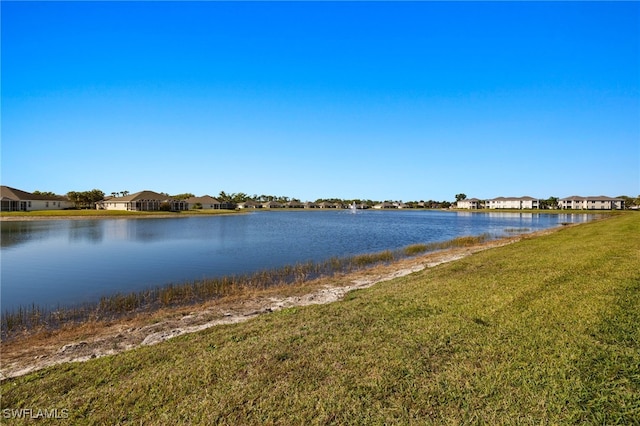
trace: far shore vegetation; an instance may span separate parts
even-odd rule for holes
[[[114,210],[79,209],[49,210],[21,211],[1,212],[0,220],[65,219],[83,218],[92,219],[103,219],[123,217],[130,218],[166,218],[208,216],[226,214],[235,214],[260,211],[260,212],[277,211],[318,211],[322,209],[310,209],[273,208],[269,209],[245,209],[241,210],[219,209],[193,209],[181,211],[136,211]],[[577,210],[541,209],[503,209],[495,210],[481,209],[473,210],[448,208],[447,211],[461,211],[471,213],[499,213],[540,214],[575,214],[608,215],[620,214],[624,212],[620,210]],[[394,209],[394,211],[410,211],[415,209]],[[441,209],[424,209],[420,210],[443,210]],[[325,209],[330,211],[335,209]]]
[[[313,204],[327,203],[345,207],[355,204],[361,208],[371,208],[379,204],[385,203],[401,205],[405,208],[444,209],[455,208],[457,202],[468,199],[466,193],[457,193],[454,201],[444,200],[440,201],[431,199],[406,201],[396,200],[384,200],[331,198],[317,198]],[[64,197],[73,202],[76,208],[87,209],[95,209],[98,203],[111,197],[115,198],[124,197],[131,194],[128,190],[120,191],[114,191],[108,194],[98,188],[85,191],[69,191],[64,196],[58,195],[50,191],[35,190],[32,194],[41,196]],[[285,205],[291,202],[298,203],[303,201],[299,198],[291,197],[283,195],[249,194],[243,192],[231,193],[220,191],[216,199],[230,206],[236,206],[242,203],[249,202],[260,204],[274,202],[281,205]],[[560,206],[558,197],[552,196],[551,197],[539,199],[539,208],[535,212],[541,212],[547,210],[558,210]],[[624,209],[640,208],[640,195],[636,196],[621,195],[617,197],[623,200]],[[164,192],[159,193],[169,198],[179,200],[185,200],[195,196],[194,194],[189,192],[172,195]]]
[[[332,304],[290,308],[265,314],[247,322],[214,327],[157,344],[84,362],[60,365],[0,382],[0,411],[25,408],[63,408],[70,424],[434,424],[620,424],[638,424],[640,413],[640,214],[628,213],[561,229],[553,232],[489,250],[347,294],[343,300]],[[40,424],[58,424],[59,420],[40,418]]]

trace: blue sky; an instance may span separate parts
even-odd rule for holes
[[[289,196],[307,200],[332,197],[383,200],[453,200],[457,192],[480,198],[501,196],[638,195],[640,191],[640,2],[494,2],[180,2],[1,2],[2,185],[61,193],[99,188],[105,192],[145,190],[217,195],[220,191]]]

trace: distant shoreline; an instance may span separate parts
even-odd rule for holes
[[[203,212],[199,211],[174,213],[170,212],[135,212],[125,211],[107,214],[102,211],[96,210],[77,210],[75,214],[64,211],[51,211],[55,214],[37,214],[41,212],[21,212],[15,215],[13,211],[10,215],[0,214],[0,222],[5,221],[37,221],[60,220],[92,220],[115,219],[155,219],[197,217],[206,217],[242,214],[242,211],[224,210],[218,210],[211,212]],[[95,213],[85,213],[87,212],[97,212]]]
[[[106,214],[100,210],[80,210],[60,211],[6,212],[0,214],[0,222],[38,221],[61,220],[93,220],[116,219],[157,219],[196,217],[205,217],[244,214],[251,212],[299,212],[349,210],[347,209],[318,209],[278,208],[276,209],[251,209],[229,210],[164,212],[150,212],[112,211],[113,213]],[[532,214],[576,214],[609,215],[620,214],[628,210],[552,210],[526,209],[522,210],[514,209],[421,209],[366,209],[374,212],[397,211],[439,211],[473,213],[509,213]]]

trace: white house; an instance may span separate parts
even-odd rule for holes
[[[577,196],[570,196],[559,200],[559,205],[561,209],[596,210],[607,210],[624,209],[624,200],[619,198],[613,198],[605,196],[589,196],[585,197]]]
[[[72,208],[76,205],[65,196],[53,196],[34,194],[6,186],[0,186],[1,211],[27,211],[56,210]]]
[[[466,199],[457,201],[456,206],[460,209],[478,209],[482,208],[482,201],[476,198],[472,198],[470,199]]]
[[[521,197],[499,197],[485,201],[485,207],[491,209],[538,209],[540,204],[540,200],[527,196]]]
[[[98,209],[113,210],[138,211],[158,211],[162,210],[179,211],[188,210],[188,203],[184,200],[172,199],[170,196],[154,192],[154,191],[145,190],[123,197],[111,197],[98,204]]]

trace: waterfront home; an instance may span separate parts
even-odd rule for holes
[[[485,207],[491,209],[538,209],[540,204],[540,200],[527,196],[521,197],[499,197],[485,201]]]
[[[332,203],[325,201],[322,202],[318,204],[318,208],[326,209],[327,208],[334,208],[334,209],[338,207],[337,203]]]
[[[270,201],[263,203],[262,206],[264,208],[270,209],[271,208],[282,208],[283,206],[283,205],[275,201]]]
[[[262,205],[258,203],[251,200],[248,200],[237,204],[236,207],[239,209],[253,209],[262,208]]]
[[[185,200],[187,202],[190,209],[201,209],[205,210],[214,209],[230,209],[231,207],[228,203],[219,201],[219,200],[208,195],[206,195],[199,197],[191,197]]]
[[[286,207],[291,208],[304,208],[304,206],[301,202],[294,200],[292,200],[285,204]]]
[[[0,186],[0,193],[1,211],[29,211],[52,210],[66,209],[75,207],[74,203],[65,196],[52,196],[48,195],[34,194],[7,186]]]
[[[114,210],[137,211],[158,211],[162,210],[173,211],[180,211],[187,210],[189,205],[185,200],[174,199],[167,195],[148,190],[144,190],[133,194],[122,197],[111,197],[106,199],[97,205],[97,209]]]
[[[559,200],[559,207],[562,209],[595,210],[607,210],[624,209],[624,200],[620,198],[613,198],[605,196],[589,196],[585,197],[577,196],[570,196]]]
[[[382,202],[384,203],[377,204],[372,207],[375,209],[394,209],[399,207],[395,204],[387,202]]]
[[[482,201],[476,198],[471,198],[469,199],[459,200],[456,204],[457,208],[462,209],[481,209],[483,206]]]
[[[318,205],[312,202],[305,202],[304,204],[304,208],[307,209],[314,208],[318,208]]]

